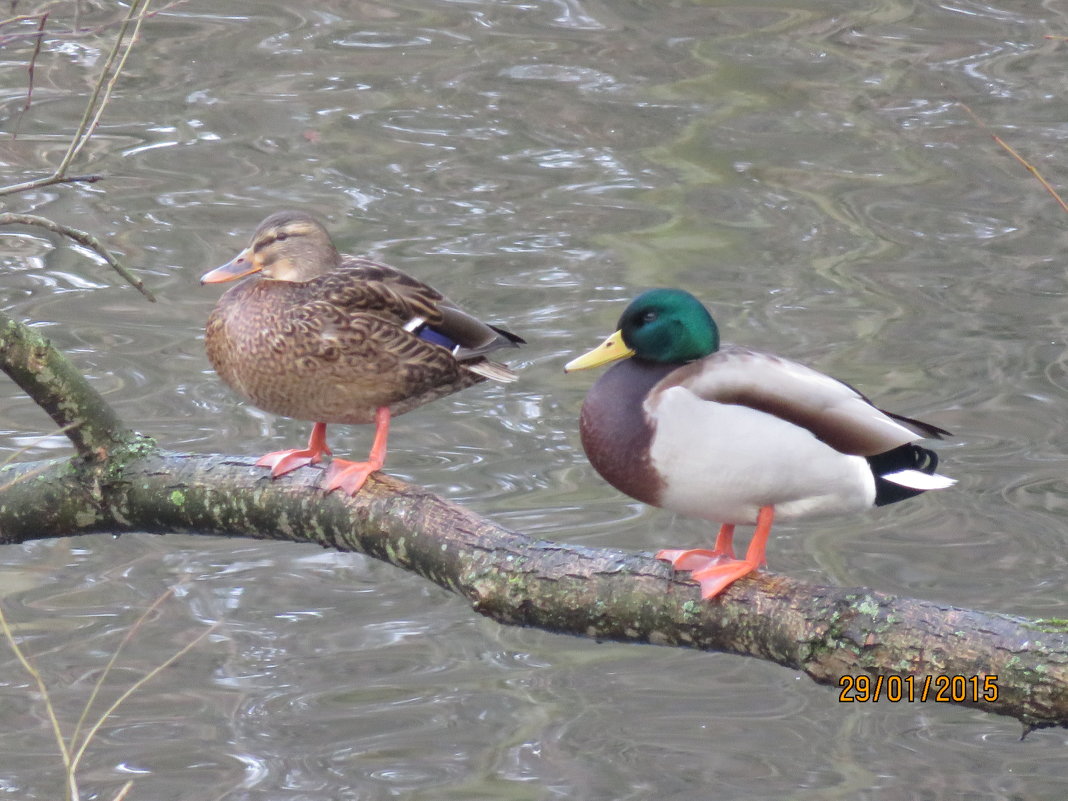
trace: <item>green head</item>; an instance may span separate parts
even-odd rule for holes
[[[674,289],[653,289],[642,294],[632,301],[623,313],[618,324],[624,344],[633,351],[636,357],[649,361],[668,364],[683,363],[702,358],[719,349],[718,328],[710,314],[697,298],[684,290]]]

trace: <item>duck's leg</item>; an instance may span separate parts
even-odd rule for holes
[[[700,583],[702,599],[710,599],[719,594],[736,580],[762,567],[766,563],[765,554],[767,541],[774,517],[774,508],[766,505],[759,510],[756,528],[745,558],[741,560],[724,561],[693,571],[692,577]]]
[[[339,488],[349,495],[355,495],[363,485],[370,474],[378,470],[383,466],[386,454],[390,417],[389,407],[383,406],[376,409],[375,420],[376,427],[373,443],[367,462],[355,462],[338,459],[333,460],[321,485],[326,492]]]
[[[718,533],[713,550],[703,549],[667,549],[658,551],[655,556],[656,559],[669,562],[675,570],[697,570],[720,563],[725,559],[734,560],[733,545],[734,524],[723,524]]]
[[[324,455],[331,455],[332,452],[326,444],[326,423],[316,422],[314,426],[306,449],[294,449],[272,452],[265,455],[256,462],[257,466],[271,467],[271,477],[278,477],[306,465],[314,464],[320,461]]]

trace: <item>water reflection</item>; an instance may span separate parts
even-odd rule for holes
[[[228,258],[266,212],[295,205],[327,220],[341,247],[394,263],[526,336],[523,382],[508,388],[476,388],[397,419],[388,470],[537,536],[639,551],[704,539],[708,527],[630,502],[599,481],[581,455],[574,424],[588,380],[559,374],[564,360],[597,341],[639,287],[685,285],[710,303],[729,340],[786,354],[856,384],[884,404],[955,430],[942,455],[960,489],[894,511],[778,530],[772,568],[817,582],[864,586],[987,609],[1063,618],[1066,415],[1063,213],[988,136],[997,131],[1054,177],[1063,134],[1061,45],[1042,36],[1065,28],[1064,14],[1048,4],[763,3],[412,2],[180,5],[153,17],[133,61],[85,161],[109,179],[96,187],[51,188],[15,202],[101,234],[147,277],[162,301],[151,307],[71,246],[29,231],[0,232],[5,308],[35,323],[76,358],[131,425],[173,448],[254,454],[306,434],[308,424],[276,419],[240,403],[208,370],[199,339],[215,295],[196,286],[196,275]],[[605,645],[494,626],[434,585],[372,560],[274,543],[126,536],[32,543],[3,551],[4,608],[56,690],[61,717],[70,722],[122,634],[165,587],[183,581],[179,595],[130,643],[116,692],[209,624],[222,622],[214,637],[140,692],[93,750],[87,776],[103,794],[131,775],[145,797],[187,797],[193,785],[233,798],[903,798],[1061,798],[1063,738],[1045,731],[1020,744],[1014,723],[965,710],[901,705],[850,706],[784,669],[751,660]],[[0,160],[15,177],[57,162],[82,111],[85,64],[100,63],[99,41],[86,39],[50,45],[19,137],[0,146]],[[21,797],[56,797],[56,766],[46,732],[25,734],[40,712],[18,665],[6,655],[0,785]],[[0,389],[0,457],[42,458],[67,446],[12,385]],[[24,101],[24,46],[5,48],[0,113],[6,131]],[[369,429],[341,427],[337,452],[365,451]],[[965,101],[990,130],[981,130],[956,101]]]

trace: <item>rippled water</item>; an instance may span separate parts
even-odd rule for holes
[[[957,433],[939,449],[959,488],[849,520],[781,527],[768,550],[772,567],[794,576],[1012,613],[1065,618],[1067,386],[1065,214],[989,134],[1006,139],[1058,186],[1065,186],[1064,45],[1068,14],[1060,2],[521,2],[205,3],[191,0],[152,17],[80,171],[102,171],[107,181],[6,199],[11,210],[41,213],[95,232],[124,254],[161,299],[150,307],[86,253],[33,230],[0,231],[4,308],[39,325],[78,361],[129,422],[171,448],[255,454],[303,439],[307,424],[273,418],[238,402],[207,368],[200,332],[218,291],[197,287],[198,274],[232,256],[267,212],[293,205],[323,216],[345,250],[371,254],[411,271],[527,339],[519,385],[475,388],[397,420],[387,469],[527,532],[592,545],[644,549],[702,541],[708,527],[623,499],[591,472],[578,444],[575,419],[591,375],[562,376],[561,363],[608,332],[627,298],[651,284],[688,286],[711,305],[726,339],[795,357],[856,384],[889,408],[926,418]],[[1039,732],[1021,743],[1015,722],[937,705],[838,705],[835,691],[756,660],[590,642],[495,626],[437,587],[375,561],[295,546],[178,536],[122,536],[27,544],[2,550],[3,605],[53,688],[60,716],[72,726],[97,674],[140,613],[170,585],[179,588],[124,649],[111,697],[215,621],[213,634],[124,705],[86,757],[82,785],[110,796],[129,777],[139,798],[314,799],[757,799],[1063,799],[1064,733]],[[18,139],[0,138],[3,181],[24,180],[59,160],[108,43],[97,35],[46,41]],[[58,798],[57,755],[29,678],[0,647],[0,791],[19,798]],[[65,454],[67,442],[13,386],[0,384],[0,458]],[[26,42],[0,49],[0,126],[10,132],[24,102]],[[334,449],[360,454],[370,432],[338,426]],[[83,25],[100,25],[115,8],[84,8]]]

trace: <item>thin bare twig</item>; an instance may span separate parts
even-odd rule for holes
[[[62,176],[54,174],[29,181],[0,188],[0,196],[14,194],[61,183],[94,183],[105,178],[99,174],[93,174],[73,176]]]
[[[25,670],[34,680],[45,704],[46,711],[63,761],[64,767],[69,773],[72,764],[71,755],[64,738],[49,693],[42,677],[21,649],[11,629],[1,606],[0,607],[0,627],[8,643]]]
[[[34,50],[27,67],[28,78],[26,99],[24,104],[16,119],[12,135],[12,139],[16,139],[22,119],[31,106],[32,98],[35,65],[40,52],[45,26],[50,12],[44,12],[40,17]]]
[[[0,213],[0,225],[25,225],[43,228],[71,239],[97,253],[125,280],[140,292],[150,301],[155,302],[156,298],[148,288],[110,253],[99,239],[89,233],[63,225],[44,217],[12,213]]]
[[[64,765],[66,798],[70,801],[79,801],[80,795],[76,772],[83,757],[98,731],[114,713],[119,706],[138,690],[198,644],[218,627],[218,623],[213,624],[163,662],[155,667],[132,684],[107,708],[84,734],[79,743],[79,735],[103,684],[124,646],[128,643],[149,617],[162,603],[173,595],[174,587],[166,590],[144,611],[130,628],[114,652],[93,689],[70,739],[65,738],[47,687],[42,676],[21,648],[0,605],[0,630],[22,666],[33,679],[41,696]],[[127,781],[114,800],[119,801],[127,796],[132,783]]]
[[[31,14],[17,15],[6,19],[0,20],[0,27],[7,25],[28,21],[35,19],[40,15],[38,13]]]
[[[92,136],[99,123],[115,85],[122,72],[128,56],[137,40],[141,25],[145,17],[144,11],[152,0],[144,0],[143,9],[141,0],[134,0],[131,4],[103,68],[101,78],[97,83],[86,107],[85,112],[69,148],[56,171],[56,175],[64,175],[69,166]],[[123,46],[130,23],[136,20],[133,32],[123,51]],[[112,71],[117,57],[119,62]]]
[[[38,19],[43,14],[52,13],[47,8],[59,5],[58,1],[40,8],[32,13],[16,15],[5,19],[0,19],[0,28],[7,26]],[[8,40],[17,36],[20,38],[29,38],[37,34],[6,34],[0,38],[0,43],[4,43]]]
[[[84,182],[91,183],[101,179],[100,175],[67,176],[67,170],[98,127],[113,90],[139,34],[141,25],[147,14],[147,8],[151,0],[134,0],[126,15],[76,131],[60,163],[51,175],[18,184],[0,188],[0,196],[17,193],[60,183]],[[88,233],[36,215],[0,214],[0,225],[22,224],[44,228],[73,240],[97,253],[126,281],[151,301],[155,301],[154,295],[95,237]],[[39,16],[36,46],[28,67],[30,77],[25,105],[19,117],[30,107],[33,89],[33,72],[49,12],[44,12]],[[127,33],[132,23],[134,29],[127,40]],[[3,26],[13,20],[0,22]],[[38,17],[26,17],[24,21]]]
[[[992,132],[989,128],[974,112],[968,105],[958,100],[958,104],[962,107],[979,127],[990,135],[998,145],[1011,155],[1014,159],[1026,168],[1055,200],[1065,212],[1068,212],[1068,204],[1057,191],[1041,174],[1036,167],[1028,161],[998,135]]]
[[[158,596],[155,601],[146,608],[134,623],[128,629],[106,664],[93,688],[70,738],[71,748],[75,745],[82,728],[107,678],[123,649],[142,626],[148,618],[160,605],[174,594],[175,588],[170,587]]]
[[[119,77],[122,73],[127,59],[138,38],[142,22],[150,15],[147,9],[152,0],[133,0],[121,24],[113,45],[84,110],[80,122],[60,163],[50,176],[6,187],[0,188],[0,196],[21,192],[53,184],[76,181],[97,181],[101,176],[84,176],[69,179],[66,174],[72,163],[88,142],[98,126]],[[132,23],[133,29],[127,41],[127,33]]]
[[[81,745],[71,759],[70,770],[72,775],[78,766],[88,746],[100,728],[123,702],[127,700],[131,695],[197,645],[206,637],[217,629],[220,623],[214,623],[166,660],[136,681],[125,691],[103,712],[98,720],[86,733]]]
[[[75,4],[74,22],[69,29],[52,29],[49,33],[49,40],[84,38],[99,35],[111,28],[123,24],[120,20],[108,22],[92,27],[81,28],[79,21],[79,13],[80,4]],[[0,47],[15,41],[29,39],[37,35],[35,33],[19,31],[0,35]],[[143,16],[147,18],[158,16],[185,4],[187,0],[173,0],[151,12],[144,12]],[[32,14],[20,15],[6,19],[0,20],[0,28],[6,25],[37,19],[41,11]],[[59,0],[48,5],[52,7],[63,5],[64,0]]]

